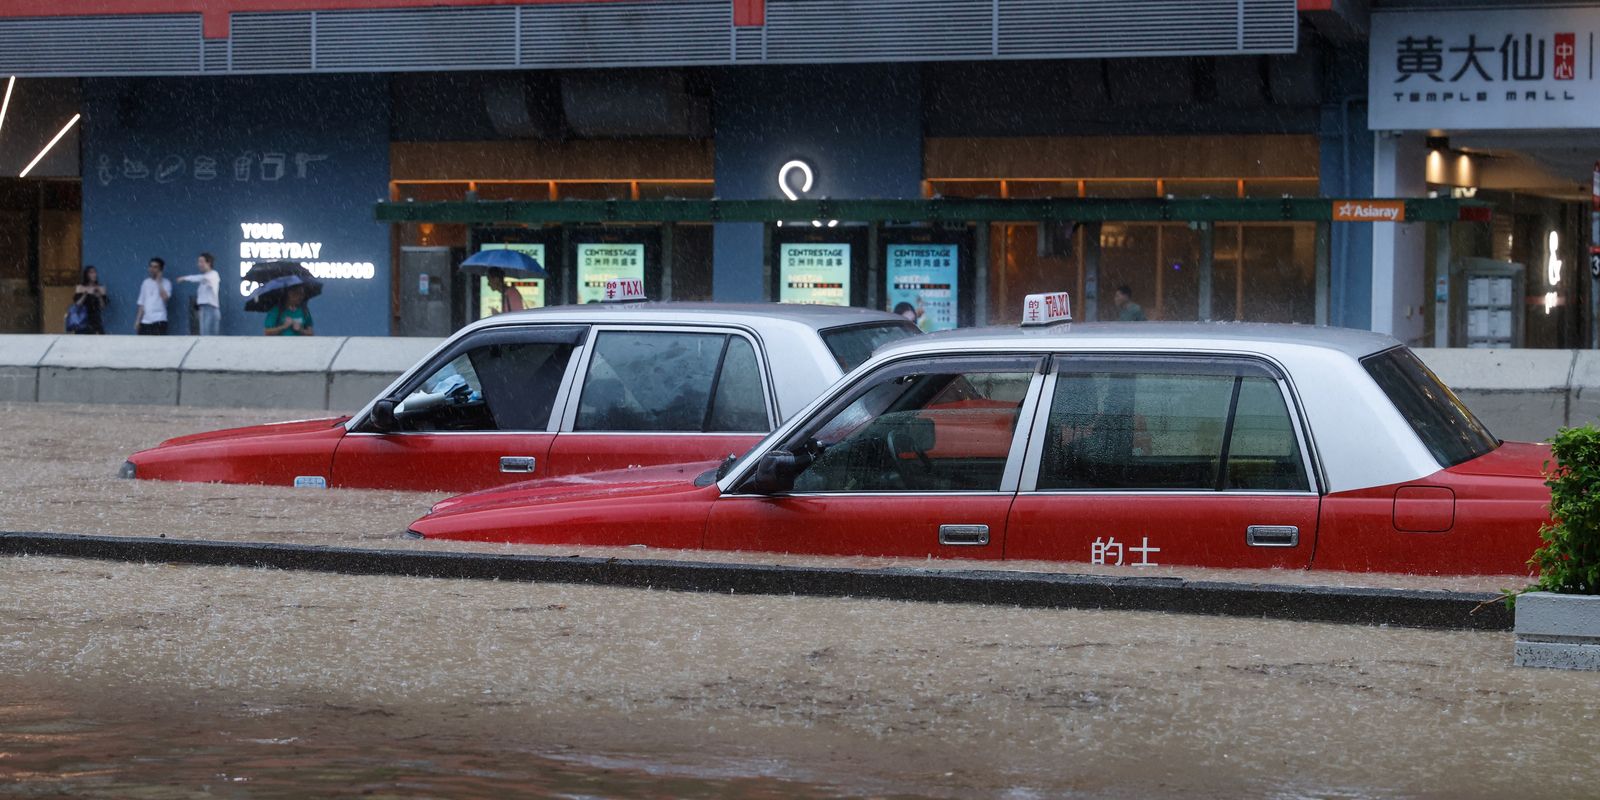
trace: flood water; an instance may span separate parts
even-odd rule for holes
[[[392,797],[502,798],[512,796],[575,798],[801,798],[845,796],[855,791],[784,779],[777,763],[667,764],[628,754],[522,749],[514,742],[496,742],[456,735],[384,736],[380,721],[388,712],[345,707],[239,708],[222,713],[196,713],[200,709],[90,706],[67,699],[0,700],[0,794],[18,797],[147,798]],[[365,724],[329,724],[330,720],[369,717]]]

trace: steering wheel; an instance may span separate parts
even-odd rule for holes
[[[908,489],[916,487],[919,482],[913,482],[906,473],[900,454],[905,451],[896,444],[896,432],[891,432],[886,436],[884,441],[890,467],[901,487]],[[907,448],[915,455],[922,466],[925,475],[932,475],[932,463],[925,451],[913,448]]]

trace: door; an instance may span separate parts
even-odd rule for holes
[[[1278,370],[1262,361],[1240,358],[1132,356],[1057,356],[1040,405],[1018,495],[1009,517],[1005,558],[1072,561],[1133,568],[1164,565],[1307,568],[1314,547],[1319,502],[1291,394]]]
[[[554,421],[571,374],[575,351],[587,333],[586,327],[545,325],[485,329],[467,336],[417,370],[390,398],[396,401],[397,430],[380,432],[365,418],[341,442],[334,455],[333,484],[342,487],[465,492],[543,476],[546,456],[556,435]]]
[[[452,264],[454,257],[449,247],[402,247],[400,265],[399,320],[396,332],[400,336],[447,337],[452,333]]]
[[[1007,513],[1012,501],[1027,435],[1024,424],[1041,385],[1040,356],[1006,356],[916,358],[884,366],[824,409],[775,448],[794,453],[800,468],[790,489],[761,495],[736,486],[713,502],[708,522],[706,548],[817,554],[998,558],[1002,555]]]
[[[576,474],[656,465],[718,460],[743,453],[774,427],[775,411],[758,347],[746,332],[729,328],[646,328],[606,327],[595,330],[591,354],[577,379],[578,390],[550,454],[548,474]]]

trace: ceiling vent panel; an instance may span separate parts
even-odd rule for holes
[[[312,13],[241,13],[232,15],[231,28],[232,54],[232,70],[236,72],[307,72],[314,69],[312,41],[313,17]]]
[[[202,23],[199,14],[160,15],[154,14],[0,19],[0,74],[30,76],[150,75],[198,73],[201,62]]]

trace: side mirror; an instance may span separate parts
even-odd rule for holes
[[[786,450],[774,449],[764,454],[757,463],[751,475],[741,486],[742,490],[750,493],[767,495],[783,493],[792,490],[795,480],[803,467],[796,455]]]
[[[375,402],[368,417],[374,428],[381,432],[388,432],[396,430],[399,426],[396,412],[397,402],[386,397]]]

